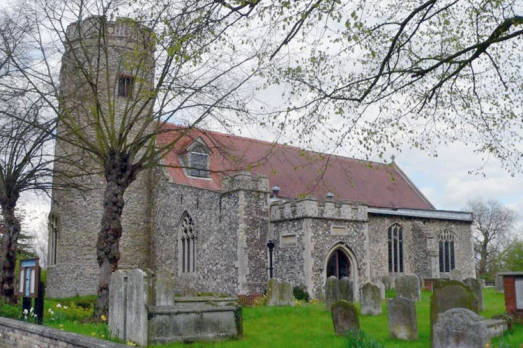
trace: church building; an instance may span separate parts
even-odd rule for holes
[[[179,138],[174,148],[156,167],[140,175],[126,192],[122,221],[123,233],[120,243],[121,258],[118,268],[167,269],[174,273],[177,291],[195,290],[236,295],[262,293],[270,276],[289,282],[294,286],[303,286],[313,298],[322,298],[327,276],[351,277],[357,298],[359,286],[386,275],[415,274],[422,278],[444,278],[452,269],[459,269],[465,277],[475,277],[472,232],[472,213],[437,210],[395,163],[385,164],[302,150],[295,147],[219,133],[167,124],[156,140],[160,146]],[[81,180],[92,189],[80,193],[71,188],[53,192],[53,201],[49,219],[49,257],[47,294],[54,298],[97,293],[99,268],[96,259],[96,242],[102,214],[104,179],[94,174]],[[74,81],[64,67],[61,76],[65,99],[79,89],[71,86]],[[122,41],[125,23],[108,22],[109,33],[121,33],[107,40]],[[81,156],[79,152],[58,141],[56,151]],[[117,85],[129,85],[129,73],[114,76]]]

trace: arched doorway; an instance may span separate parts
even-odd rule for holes
[[[343,277],[350,277],[351,269],[350,261],[348,257],[345,252],[338,248],[332,252],[330,257],[327,263],[327,267],[326,271],[327,278],[333,276],[339,279]]]

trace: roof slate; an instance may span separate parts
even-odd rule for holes
[[[335,200],[345,200],[362,203],[372,207],[424,209],[433,210],[434,206],[427,200],[395,163],[391,165],[302,150],[296,147],[273,143],[198,129],[189,129],[173,125],[167,124],[162,126],[163,132],[157,138],[158,146],[164,146],[178,139],[174,148],[163,160],[174,182],[178,184],[219,191],[223,177],[238,171],[248,171],[255,175],[264,175],[269,178],[270,187],[280,186],[279,198],[294,198],[310,195],[323,200],[327,192],[332,192],[335,196]],[[210,178],[194,178],[187,175],[181,167],[179,156],[198,136],[206,143],[210,150]]]

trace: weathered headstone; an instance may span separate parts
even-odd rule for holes
[[[160,269],[155,272],[154,279],[153,293],[154,301],[155,306],[174,306],[175,300],[175,285],[173,272],[169,270],[164,269]]]
[[[382,311],[381,306],[381,296],[379,287],[371,283],[366,283],[361,290],[361,299],[360,297],[361,305],[361,313],[367,315],[380,315]]]
[[[480,312],[484,309],[483,289],[481,281],[473,278],[466,278],[463,282],[472,289],[472,290],[478,299],[478,308]]]
[[[332,276],[327,279],[325,287],[325,295],[326,309],[330,311],[333,304],[340,299],[340,292],[339,281],[336,277]]]
[[[354,300],[353,285],[352,280],[351,280],[347,277],[343,277],[339,282],[339,291],[340,299],[343,299],[353,303]]]
[[[432,348],[476,348],[488,347],[490,340],[488,334],[488,330],[483,318],[472,311],[464,308],[454,308],[440,314],[433,328]]]
[[[385,285],[380,281],[382,280],[376,279],[377,280],[373,281],[374,284],[379,287],[380,291],[380,295],[382,299],[385,299],[386,295]]]
[[[504,278],[502,274],[496,274],[495,279],[495,290],[499,292],[504,292]]]
[[[446,312],[448,310],[456,308],[465,308],[477,313],[478,313],[478,300],[474,293],[466,285],[458,281],[440,280],[433,283],[433,293],[431,297],[430,323],[431,329],[431,340],[433,336],[433,326],[437,319],[439,314]]]
[[[112,336],[121,338],[124,341],[126,341],[126,333],[125,322],[126,312],[125,297],[127,285],[127,271],[117,270],[111,274],[109,289],[109,302],[108,325],[109,331]]]
[[[279,302],[280,294],[279,295],[280,290],[279,283],[277,279],[271,279],[268,281],[267,300],[267,305],[270,306],[279,306]]]
[[[292,285],[288,282],[283,282],[279,283],[279,306],[294,306],[294,298],[293,294]]]
[[[415,301],[411,299],[400,297],[395,297],[397,298],[387,300],[387,308],[390,337],[405,340],[414,340],[418,339],[418,333],[416,317],[416,312]]]
[[[147,321],[148,317],[147,305],[148,297],[148,276],[143,270],[135,269],[128,273],[127,302],[126,339],[132,341],[141,346],[147,346],[148,342],[148,333],[147,331],[148,325]]]
[[[395,280],[396,286],[396,297],[401,297],[408,298],[412,299],[416,301],[420,301],[421,299],[420,287],[419,278],[415,275],[398,275]]]
[[[359,330],[360,328],[359,319],[357,309],[355,305],[345,300],[339,300],[332,305],[332,315],[335,334],[338,336],[345,336],[348,330]]]
[[[382,284],[383,283],[385,285],[385,289],[387,290],[391,290],[393,288],[393,284],[392,279],[389,275],[385,275],[381,277]]]
[[[287,282],[280,282],[276,279],[271,279],[268,281],[267,302],[267,306],[294,306],[294,298],[292,290],[292,285]]]
[[[457,269],[453,269],[450,273],[450,279],[453,280],[459,281],[463,281],[462,274],[461,270]]]

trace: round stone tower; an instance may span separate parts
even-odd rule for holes
[[[104,191],[106,184],[100,159],[87,149],[118,143],[128,145],[148,131],[153,127],[150,92],[154,77],[154,49],[149,30],[128,19],[109,21],[104,17],[93,17],[71,24],[67,29],[64,44],[65,48],[60,75],[60,109],[63,114],[58,127],[58,139],[55,150],[56,158],[52,207],[49,217],[49,246],[47,294],[51,297],[65,297],[78,295],[97,294],[99,269],[96,257],[97,235],[101,227]],[[125,192],[125,204],[122,217],[123,233],[119,243],[121,256],[118,268],[149,268],[150,252],[150,172],[142,172]],[[142,125],[149,125],[143,132]],[[77,187],[69,186],[72,181]]]

